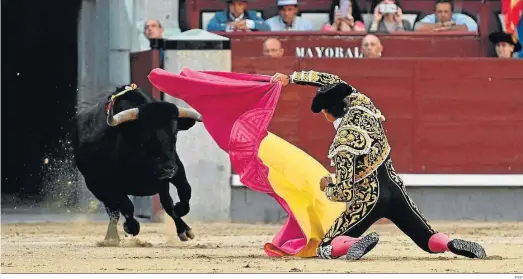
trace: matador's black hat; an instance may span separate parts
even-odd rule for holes
[[[343,113],[344,108],[345,104],[343,100],[353,92],[353,88],[349,85],[345,83],[336,83],[338,84],[327,85],[320,87],[312,101],[311,108],[312,113],[319,113],[324,109],[335,116],[340,117]]]
[[[494,32],[490,34],[489,35],[489,40],[494,44],[496,44],[500,42],[505,42],[513,45],[514,47],[514,51],[515,53],[521,51],[522,47],[522,46],[518,40],[513,36],[507,33],[503,32]]]

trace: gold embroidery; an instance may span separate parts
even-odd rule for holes
[[[385,134],[381,121],[383,120],[381,112],[377,109],[368,97],[359,92],[349,95],[344,101],[348,109],[340,124],[335,137],[329,149],[328,157],[335,162],[340,161],[335,158],[339,156],[344,157],[348,154],[356,155],[354,165],[354,182],[360,181],[375,171],[385,160],[389,154],[391,149]],[[342,166],[335,164],[337,169]]]
[[[303,71],[299,72],[293,72],[292,77],[293,83],[301,85],[306,85],[323,86],[328,84],[345,83],[344,81],[339,78],[339,76],[331,74],[314,71]]]
[[[340,152],[347,152],[354,155],[361,155],[369,153],[370,151],[372,141],[368,133],[364,130],[357,126],[351,125],[341,127],[337,132],[334,142],[331,146],[329,151],[328,158],[331,159]]]
[[[354,156],[350,154],[346,154],[346,156],[338,156],[336,159],[336,180],[338,183],[332,186],[327,186],[324,191],[328,199],[335,202],[348,202],[353,199],[354,181]]]
[[[354,197],[353,202],[347,203],[347,209],[338,217],[325,235],[317,249],[317,256],[323,258],[330,258],[333,256],[329,253],[332,249],[325,249],[329,246],[333,239],[344,234],[360,221],[367,217],[377,202],[379,197],[379,184],[376,171],[358,183],[354,184]]]

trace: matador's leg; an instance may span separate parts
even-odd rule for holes
[[[362,238],[358,238],[373,224],[383,216],[381,208],[385,208],[379,201],[379,183],[375,172],[370,176],[354,186],[356,190],[353,203],[348,203],[347,208],[334,222],[324,237],[317,249],[317,257],[326,259],[337,258],[346,254],[348,259],[359,259],[375,247],[379,239],[378,235],[374,232],[369,234]]]
[[[447,235],[433,230],[418,208],[409,196],[401,179],[396,173],[392,165],[392,161],[389,159],[385,162],[386,174],[382,173],[383,167],[380,171],[380,179],[383,187],[387,186],[390,190],[390,210],[387,210],[386,217],[391,220],[394,224],[414,241],[423,250],[430,253],[442,253],[446,251],[450,251],[456,254],[471,258],[485,258],[486,254],[483,248],[477,243],[459,239],[450,239]]]

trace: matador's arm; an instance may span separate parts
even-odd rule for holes
[[[303,71],[293,72],[290,76],[290,83],[301,85],[310,85],[314,86],[319,87],[330,84],[347,83],[341,79],[336,75],[328,73],[314,71],[310,70],[311,71]]]

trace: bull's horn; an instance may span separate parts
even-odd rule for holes
[[[198,112],[194,110],[181,107],[178,106],[179,114],[179,118],[191,118],[195,120],[200,122],[202,121],[202,117],[201,116]]]
[[[112,117],[108,117],[107,121],[108,125],[113,127],[125,122],[138,119],[139,108],[131,108],[118,113]]]

